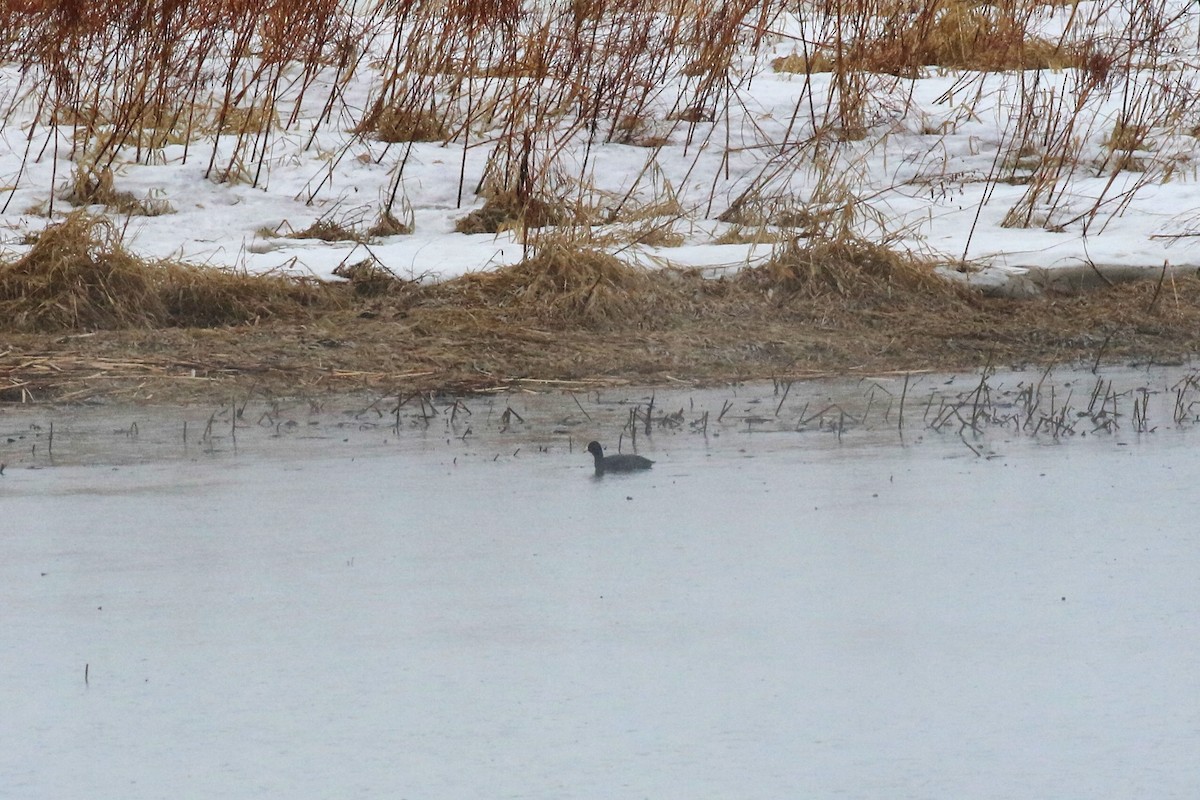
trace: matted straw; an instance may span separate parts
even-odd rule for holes
[[[241,323],[287,314],[305,306],[335,303],[334,294],[315,282],[279,275],[252,275],[167,261],[146,260],[129,253],[121,244],[119,232],[107,218],[76,212],[41,232],[30,250],[16,261],[0,264],[0,316],[8,329],[22,331],[61,331],[181,326],[202,327]]]

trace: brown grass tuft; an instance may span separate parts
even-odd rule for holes
[[[259,133],[279,127],[279,122],[273,109],[269,107],[256,105],[251,107],[232,107],[224,108],[215,123],[217,132],[228,135],[252,133]]]
[[[744,227],[769,225],[781,228],[795,228],[800,235],[812,236],[829,227],[837,213],[837,209],[798,206],[792,197],[749,195],[739,199],[717,217],[718,221]]]
[[[446,124],[445,118],[432,110],[393,107],[383,109],[376,114],[367,117],[356,129],[359,133],[373,133],[377,140],[389,143],[442,141],[448,139],[451,133]]]
[[[151,274],[121,246],[119,232],[105,219],[78,212],[67,217],[63,223],[47,227],[37,238],[29,252],[15,262],[0,265],[0,317],[11,330],[35,331],[135,327],[147,326],[164,313],[162,303],[155,293]]]
[[[411,218],[409,222],[402,222],[389,211],[383,210],[372,225],[367,229],[367,236],[371,238],[402,235],[412,235],[414,228]]]
[[[967,290],[935,273],[933,261],[910,253],[902,253],[879,244],[852,236],[838,239],[792,239],[777,247],[766,265],[744,271],[742,278],[769,290],[779,288],[790,294],[807,298],[834,297],[844,301],[886,302],[895,299],[938,301],[953,296],[962,297]]]
[[[107,219],[77,212],[40,233],[29,252],[14,262],[0,263],[0,326],[13,331],[47,331],[146,328],[177,326],[207,327],[247,322],[288,313],[301,307],[319,303],[329,296],[319,286],[283,276],[252,276],[170,262],[150,262],[134,256],[122,247],[119,232]]]
[[[804,74],[823,73],[832,71],[835,66],[834,62],[822,53],[818,52],[808,57],[799,53],[793,53],[772,59],[771,66],[775,73]]]
[[[516,227],[536,227],[557,226],[583,222],[582,215],[571,210],[563,203],[543,200],[535,197],[523,201],[515,191],[500,191],[490,196],[483,207],[471,212],[457,221],[455,228],[457,232],[466,234],[493,233]]]
[[[340,265],[333,270],[333,274],[347,280],[353,288],[356,295],[363,297],[378,297],[395,294],[400,294],[416,287],[416,282],[403,280],[375,258],[368,258],[358,262]]]
[[[900,75],[914,75],[920,66],[935,66],[979,70],[1061,69],[1082,64],[1080,54],[1073,48],[1030,35],[1029,7],[1009,6],[998,8],[966,0],[940,0],[922,5],[919,12],[894,14],[885,26],[881,36],[861,45],[861,66]]]
[[[130,192],[116,190],[113,171],[107,167],[98,169],[93,165],[80,164],[72,173],[72,180],[66,191],[59,197],[75,206],[102,205],[107,209],[121,214],[135,216],[156,216],[168,213],[173,213],[174,209],[166,201],[153,199],[141,200]]]
[[[444,284],[442,288],[469,304],[515,311],[523,318],[561,327],[601,328],[635,324],[654,326],[657,320],[666,320],[691,309],[689,291],[682,285],[687,279],[686,274],[671,270],[650,270],[630,265],[600,250],[560,243],[554,243],[540,248],[536,255],[520,263],[491,272],[470,274]]]
[[[342,242],[347,241],[360,242],[364,241],[366,237],[351,228],[323,217],[315,222],[307,228],[289,233],[285,238],[300,239],[314,239],[329,242]]]
[[[929,36],[916,48],[919,60],[928,65],[994,70],[1063,68],[1074,64],[1075,57],[1073,52],[1047,40],[1029,36],[1023,21],[989,9],[959,2],[951,4],[938,18]]]
[[[319,282],[280,274],[248,274],[213,268],[169,262],[158,264],[145,264],[144,268],[162,271],[157,289],[165,308],[165,317],[157,322],[157,327],[193,327],[206,328],[255,322],[261,319],[305,315],[315,308],[335,308],[343,304],[335,293]]]
[[[786,239],[794,238],[792,234],[762,226],[750,226],[732,225],[713,239],[713,244],[724,245],[747,244],[777,244]]]

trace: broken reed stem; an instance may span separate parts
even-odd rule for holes
[[[1109,333],[1099,348],[1092,366],[1092,374],[1097,374],[1100,362],[1112,338],[1112,334]]]
[[[935,390],[931,390],[928,400],[925,406],[923,417],[924,422],[928,423],[929,414],[937,395]]]
[[[1146,313],[1153,314],[1157,303],[1159,299],[1167,271],[1169,262],[1165,260],[1153,295]]]
[[[590,415],[582,405],[575,394],[572,392],[568,392],[572,399],[588,421],[591,421],[592,419]]]
[[[786,381],[783,395],[778,404],[775,410],[775,416],[778,417],[782,407],[786,401],[792,387],[793,381]]]

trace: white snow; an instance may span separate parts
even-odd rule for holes
[[[993,283],[1031,267],[1112,267],[1197,269],[1200,265],[1187,245],[1200,229],[1200,189],[1195,181],[1196,107],[1200,26],[1194,4],[1171,0],[1155,10],[1169,24],[1158,70],[1135,67],[1105,91],[1083,99],[1077,125],[1078,165],[1052,196],[1033,203],[1029,227],[1001,227],[1005,215],[1020,203],[1029,186],[987,179],[1022,115],[1044,117],[1047,139],[1062,130],[1050,111],[1057,102],[1075,103],[1080,76],[1073,70],[994,74],[928,69],[916,80],[876,76],[867,138],[821,154],[836,166],[822,174],[807,150],[780,148],[796,109],[823,109],[830,77],[778,74],[769,69],[770,58],[796,52],[803,30],[812,35],[816,22],[787,14],[778,19],[764,51],[737,64],[729,116],[693,128],[658,120],[670,143],[659,150],[576,137],[557,155],[556,168],[593,203],[608,204],[632,190],[639,203],[674,195],[686,212],[673,228],[685,236],[686,247],[625,247],[621,254],[644,262],[734,268],[766,256],[770,246],[717,246],[712,241],[728,228],[715,219],[760,174],[791,157],[796,162],[767,188],[807,206],[835,174],[861,202],[860,232],[985,269],[980,281]],[[182,144],[168,144],[137,160],[131,149],[115,170],[116,189],[170,205],[174,213],[122,220],[131,249],[146,255],[177,258],[258,272],[279,269],[327,277],[338,264],[368,257],[366,246],[266,237],[305,228],[318,219],[368,226],[383,205],[402,159],[401,206],[411,210],[416,232],[373,242],[368,252],[402,277],[442,279],[518,261],[525,250],[512,233],[469,235],[453,233],[454,221],[482,202],[470,193],[482,175],[497,132],[475,131],[471,142],[417,143],[405,158],[405,145],[386,146],[350,130],[378,89],[380,75],[368,59],[342,91],[332,122],[316,122],[333,70],[309,88],[296,123],[272,131],[257,185],[215,182],[204,177],[208,155],[216,148],[218,166],[231,156],[231,136],[209,137],[193,144],[186,162]],[[15,65],[0,65],[0,121],[0,255],[23,252],[25,235],[48,224],[45,211],[71,175],[69,127],[55,133],[33,117],[38,98],[27,94]],[[1144,172],[1108,170],[1104,142],[1118,118],[1151,125],[1154,148],[1135,154],[1149,165]],[[1119,7],[1085,0],[1074,10],[1088,32],[1122,31],[1129,21]],[[1032,20],[1048,32],[1063,29],[1072,6],[1046,4]],[[683,85],[674,77],[658,99],[663,115]],[[70,208],[62,199],[54,202],[56,216]],[[793,129],[792,143],[809,134]]]
[[[895,428],[900,379],[793,386],[785,400],[765,386],[657,394],[656,408],[685,410],[686,425],[639,436],[639,451],[658,461],[648,474],[594,478],[582,442],[600,435],[611,450],[629,407],[606,396],[475,398],[452,425],[443,412],[427,426],[409,405],[398,432],[363,403],[318,411],[249,408],[236,442],[218,413],[215,442],[197,440],[211,411],[124,408],[6,415],[0,495],[7,521],[0,535],[0,705],[4,710],[0,779],[4,798],[329,797],[716,798],[1190,798],[1200,783],[1200,697],[1194,690],[1200,667],[1200,546],[1192,511],[1199,474],[1193,414],[1171,424],[1180,370],[1103,375],[1120,395],[1120,425],[1112,431],[1062,437],[996,424],[977,436],[923,427],[943,398],[971,391],[977,376],[913,378],[903,441]],[[1094,375],[1053,376],[1057,407],[1085,408]],[[868,425],[797,424],[831,402],[859,417],[870,402]],[[997,404],[1042,380],[1038,374],[997,376],[990,384]],[[1128,415],[1137,388],[1147,388],[1153,433],[1135,433]],[[691,424],[709,410],[707,436]],[[499,419],[511,406],[526,422]]]

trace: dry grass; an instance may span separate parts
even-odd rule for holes
[[[898,36],[906,56],[914,65],[939,66],[965,69],[998,71],[1003,70],[1058,69],[1081,66],[1081,56],[1073,49],[1048,40],[1028,35],[1030,9],[1020,9],[1015,6],[1000,9],[962,0],[927,4],[938,11],[930,24],[920,18],[912,27]]]
[[[752,194],[737,201],[717,217],[719,221],[742,227],[760,227],[768,225],[779,228],[792,228],[802,235],[812,235],[829,228],[835,221],[837,209],[815,207],[806,208],[799,205],[797,198],[791,195],[781,196],[765,196]]]
[[[668,220],[660,223],[648,222],[624,230],[618,236],[629,243],[658,248],[671,248],[680,247],[687,241],[684,233],[672,229],[673,220]]]
[[[745,244],[770,244],[774,245],[794,238],[794,234],[762,226],[744,226],[734,224],[713,239],[714,244],[722,245]]]
[[[690,309],[690,297],[680,289],[685,274],[673,270],[653,271],[628,265],[613,256],[599,250],[555,242],[540,247],[534,256],[520,263],[491,272],[471,274],[446,283],[438,290],[448,301],[470,307],[487,307],[523,319],[557,327],[578,327],[588,329],[611,328],[629,325],[654,326],[656,317],[668,321]]]
[[[1150,137],[1150,126],[1131,124],[1123,120],[1117,120],[1109,134],[1104,141],[1104,145],[1111,150],[1129,153],[1136,151],[1152,151],[1155,147],[1155,143]]]
[[[333,270],[333,274],[346,280],[353,289],[356,295],[363,297],[379,297],[389,295],[398,295],[417,291],[417,283],[401,279],[393,272],[374,258],[369,258],[358,262],[340,265]]]
[[[612,319],[602,326],[546,324],[526,309],[500,305],[469,282],[358,300],[332,310],[309,306],[300,313],[236,327],[110,330],[83,336],[5,332],[0,350],[0,400],[19,402],[108,396],[128,400],[228,400],[232,393],[315,397],[329,392],[366,389],[376,393],[427,391],[461,392],[619,384],[710,383],[774,378],[860,375],[899,370],[971,370],[987,365],[1077,363],[1181,360],[1200,352],[1200,280],[1190,278],[1122,284],[1076,295],[1013,300],[991,298],[849,305],[830,296],[807,299],[795,294],[787,303],[765,297],[760,287],[684,274],[675,276],[675,309],[640,310],[640,316]],[[502,283],[494,288],[502,299],[513,295]]]
[[[576,224],[584,221],[585,217],[562,202],[531,197],[523,199],[517,191],[500,191],[491,194],[483,207],[471,212],[456,222],[455,230],[460,233],[470,234],[483,233],[495,233],[506,230]]]
[[[916,109],[902,80],[929,67],[963,70],[955,114],[970,119],[988,71],[1072,67],[1061,92],[1018,74],[997,107],[1012,113],[990,181],[1019,180],[1029,188],[1004,224],[1049,224],[1082,164],[1079,148],[1107,99],[1122,103],[1099,173],[1144,165],[1146,182],[1165,176],[1156,147],[1195,115],[1195,87],[1174,79],[1173,34],[1179,27],[1164,4],[1145,4],[1124,29],[1092,33],[1089,19],[1121,9],[1116,1],[1071,5],[1059,42],[1034,37],[1045,1],[865,0],[736,0],[714,6],[689,0],[593,0],[523,5],[509,0],[381,3],[359,18],[336,0],[148,5],[119,2],[0,4],[0,59],[21,65],[19,84],[2,111],[34,110],[25,149],[36,159],[58,140],[47,124],[59,125],[78,169],[65,198],[131,215],[140,201],[113,186],[123,162],[152,163],[165,142],[182,143],[210,177],[257,184],[270,174],[273,143],[285,134],[310,147],[332,129],[391,142],[437,139],[454,159],[480,147],[489,152],[485,176],[460,174],[460,200],[482,190],[489,203],[460,221],[459,230],[476,233],[587,225],[593,214],[577,205],[596,162],[578,156],[607,140],[744,155],[744,144],[704,133],[737,118],[750,74],[737,65],[755,62],[772,31],[803,23],[805,51],[777,61],[776,70],[834,73],[805,87],[783,141],[755,142],[774,154],[752,188],[721,216],[745,237],[783,228],[812,238],[781,245],[769,266],[726,281],[703,280],[694,273],[641,271],[594,250],[569,246],[547,231],[525,237],[537,255],[521,265],[431,288],[400,281],[372,261],[346,267],[348,289],[139,261],[123,250],[113,226],[75,216],[45,232],[25,257],[0,265],[0,327],[18,350],[16,331],[114,331],[88,340],[109,363],[127,363],[148,346],[197,350],[189,368],[236,375],[276,373],[279,386],[403,383],[470,388],[499,375],[681,375],[709,379],[762,375],[800,365],[833,371],[859,365],[968,366],[991,350],[1016,358],[1080,355],[1096,348],[1097,330],[1115,338],[1111,353],[1191,353],[1200,324],[1200,295],[1192,281],[1167,287],[1155,305],[1142,287],[1117,287],[1089,297],[1017,303],[977,299],[933,275],[930,264],[852,238],[853,221],[870,212],[851,164],[832,155],[844,139],[868,139]],[[664,194],[670,210],[633,207],[641,176],[616,205],[613,220],[648,219],[632,238],[670,244],[668,221],[709,213],[715,198]],[[373,226],[320,223],[301,233],[334,241],[405,233],[409,227],[386,211]],[[400,197],[412,148],[354,141],[392,169],[390,208]],[[368,102],[348,104],[343,89],[366,70],[371,73]],[[794,175],[815,174],[802,208],[794,204]],[[720,176],[695,173],[689,182],[716,187]],[[1104,195],[1078,219],[1101,218]],[[236,332],[168,327],[242,325]],[[312,201],[333,182],[316,182],[303,200]]]
[[[265,106],[253,106],[248,108],[238,107],[224,108],[213,125],[216,132],[227,135],[248,134],[260,134],[278,127],[280,123],[273,109]]]
[[[0,265],[0,400],[76,399],[107,395],[136,400],[227,399],[230,391],[312,395],[349,389],[475,391],[505,387],[611,383],[709,382],[918,369],[972,369],[984,364],[1185,358],[1200,351],[1200,279],[1191,277],[1117,285],[1069,296],[1053,295],[1021,301],[979,297],[933,276],[920,259],[898,257],[855,243],[783,248],[773,267],[745,272],[730,279],[709,279],[690,271],[646,271],[578,246],[550,245],[521,265],[430,286],[400,280],[375,262],[347,266],[345,285],[317,286],[284,278],[249,278],[202,268],[140,262],[119,248],[111,227],[77,215],[43,233],[25,258]]]
[[[882,245],[851,237],[836,239],[802,239],[794,237],[776,247],[766,265],[745,271],[742,279],[770,290],[779,289],[787,295],[811,299],[832,296],[848,306],[885,302],[917,303],[964,297],[968,293],[961,286],[937,275],[932,260],[909,253],[902,253]]]
[[[817,45],[811,52],[795,53],[772,60],[773,71],[789,73],[851,72],[870,71],[915,77],[922,66],[985,71],[1044,69],[1061,69],[1084,65],[1081,49],[1031,35],[1037,3],[1025,2],[986,4],[970,0],[931,0],[917,4],[896,0],[858,0],[854,2],[824,3],[825,26],[815,38]]]
[[[835,68],[834,62],[823,54],[819,52],[808,56],[798,53],[794,53],[772,59],[771,64],[773,71],[778,73],[801,74],[810,74],[830,72]]]
[[[984,3],[973,0],[817,0],[798,4],[776,0],[735,0],[715,5],[686,0],[578,0],[530,4],[505,0],[348,4],[330,0],[236,3],[208,0],[155,6],[121,0],[109,4],[9,3],[0,5],[0,60],[20,66],[20,85],[3,99],[0,114],[33,112],[26,152],[43,153],[55,140],[47,126],[52,123],[73,143],[67,158],[86,163],[68,197],[75,204],[101,204],[120,214],[163,213],[170,207],[116,191],[110,176],[125,163],[154,164],[167,142],[184,145],[185,157],[207,162],[206,178],[258,186],[270,176],[279,140],[295,139],[301,148],[353,133],[331,161],[360,146],[392,169],[390,209],[405,182],[413,147],[375,147],[358,136],[393,144],[437,140],[465,164],[468,151],[487,150],[488,180],[459,171],[458,200],[465,202],[482,187],[500,187],[486,207],[462,219],[459,230],[475,232],[581,223],[573,204],[594,165],[586,155],[602,142],[628,142],[656,150],[669,144],[744,157],[750,151],[781,153],[763,167],[781,182],[817,162],[813,155],[843,141],[878,138],[881,123],[920,112],[903,83],[882,76],[914,77],[929,67],[976,73],[956,86],[959,118],[971,118],[983,97],[969,85],[989,72],[1077,68],[1071,87],[1045,109],[1032,107],[1047,90],[1014,74],[1016,90],[997,102],[1023,130],[1006,131],[1000,140],[1021,148],[1045,119],[1043,149],[1050,165],[1028,180],[1029,195],[1011,217],[1015,224],[1031,224],[1027,209],[1059,195],[1079,160],[1071,145],[1096,124],[1094,98],[1121,97],[1125,131],[1114,131],[1104,170],[1144,169],[1146,182],[1170,179],[1168,156],[1130,154],[1194,117],[1195,86],[1175,78],[1174,40],[1184,17],[1164,4],[1147,4],[1143,14],[1127,14],[1116,0],[1085,4],[1024,0]],[[783,140],[746,144],[717,130],[745,115],[743,90],[764,62],[763,47],[789,40],[800,50],[769,62],[777,72],[832,72],[830,81],[806,82]],[[1048,5],[1070,6],[1054,39],[1039,38]],[[366,102],[347,103],[349,85],[366,75]],[[1124,29],[1104,30],[1093,23],[1105,16],[1130,19]],[[337,184],[327,179],[305,187],[306,203]],[[711,209],[716,189],[707,198],[684,197],[688,209]],[[772,34],[797,27],[802,35],[781,40]],[[1016,160],[1001,152],[997,165]],[[1012,180],[998,171],[989,180]]]
[[[383,109],[365,119],[357,126],[356,131],[360,133],[371,133],[379,141],[390,143],[428,141],[442,141],[448,139],[451,133],[444,117],[429,109],[395,108],[397,107]]]
[[[93,164],[79,164],[72,173],[73,178],[66,191],[59,197],[74,206],[99,205],[110,211],[127,216],[156,216],[168,213],[173,213],[174,209],[165,200],[141,199],[129,192],[116,190],[112,168],[98,168]]]
[[[379,237],[411,234],[414,230],[410,219],[407,223],[400,220],[389,211],[381,210],[374,222],[364,228],[365,220],[357,214],[335,219],[327,215],[315,221],[308,227],[283,234],[284,238],[297,239],[311,239],[329,242],[346,242],[365,243]],[[285,222],[275,229],[266,228],[259,230],[259,235],[269,238],[280,236],[280,230],[290,226]]]
[[[670,141],[671,125],[664,121],[657,121],[649,117],[629,114],[614,122],[612,136],[612,141],[633,146],[653,149],[667,146]]]
[[[375,221],[367,230],[367,236],[371,238],[412,234],[414,229],[411,216],[409,218],[409,222],[402,222],[389,211],[383,210],[378,216]]]
[[[29,252],[15,261],[0,264],[0,315],[6,329],[18,331],[71,331],[130,328],[203,327],[248,323],[328,304],[328,293],[317,285],[281,276],[253,276],[171,262],[146,261],[129,253],[121,244],[119,231],[107,219],[77,212],[40,233]]]
[[[329,242],[364,242],[368,237],[352,228],[327,218],[321,218],[306,228],[288,233],[285,238],[300,239],[314,239]]]

